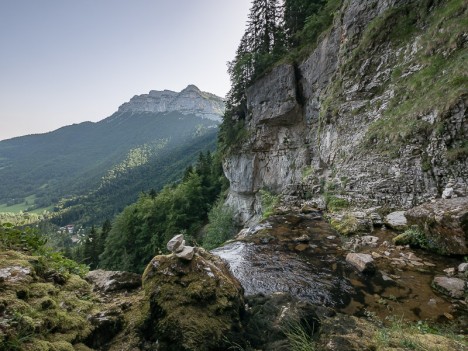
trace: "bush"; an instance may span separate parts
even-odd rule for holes
[[[29,227],[22,228],[22,229],[15,227],[10,223],[0,225],[0,249],[5,250],[29,251],[31,254],[40,256],[38,263],[43,271],[50,270],[54,270],[60,273],[65,274],[71,273],[83,276],[88,272],[88,267],[78,263],[65,257],[60,252],[56,252],[45,246],[47,240],[39,233],[35,230]]]
[[[262,189],[259,191],[261,198],[262,216],[263,220],[271,216],[274,212],[275,207],[278,205],[279,201],[280,200],[279,195],[275,195],[268,191],[264,189]]]
[[[208,215],[209,223],[206,228],[203,238],[203,247],[208,250],[218,247],[235,234],[236,230],[233,210],[229,207],[224,205],[220,198]]]

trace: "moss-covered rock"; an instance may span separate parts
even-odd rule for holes
[[[191,261],[181,260],[174,255],[160,256],[155,256],[146,269],[143,276],[143,286],[149,302],[150,310],[143,328],[145,338],[151,342],[157,342],[164,350],[189,350],[194,351],[225,350],[241,329],[240,321],[244,306],[243,297],[243,290],[239,282],[232,276],[224,262],[218,257],[213,255],[199,248]]]
[[[332,214],[329,215],[329,220],[332,227],[341,234],[347,236],[357,234],[367,234],[371,232],[373,228],[372,220],[363,212],[344,212],[346,213]]]

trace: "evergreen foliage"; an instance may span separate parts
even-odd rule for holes
[[[123,270],[141,273],[154,255],[166,252],[166,243],[175,235],[182,232],[186,233],[188,237],[197,237],[201,229],[206,222],[208,211],[221,192],[227,188],[227,182],[222,172],[221,161],[218,154],[212,154],[208,151],[200,154],[196,163],[188,168],[181,183],[166,186],[156,195],[142,193],[137,202],[125,208],[121,214],[117,216],[106,239],[104,250],[100,257],[99,266],[106,269]]]
[[[203,247],[208,250],[210,250],[220,246],[226,241],[232,238],[236,232],[236,227],[234,219],[234,213],[232,209],[225,205],[223,199],[219,199],[208,214],[209,225],[206,226],[203,237]]]
[[[334,14],[341,4],[342,0],[285,0],[281,3],[277,0],[254,0],[250,10],[247,27],[238,47],[235,57],[228,65],[228,70],[231,80],[231,88],[227,96],[226,109],[218,138],[221,152],[226,153],[233,147],[240,145],[245,138],[244,123],[247,113],[246,90],[255,80],[262,76],[278,62],[285,59],[293,61],[302,54],[311,50],[316,44],[319,35],[331,25]]]

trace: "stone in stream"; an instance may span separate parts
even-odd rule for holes
[[[346,261],[357,269],[359,272],[364,273],[372,273],[376,270],[375,269],[374,261],[371,255],[367,254],[359,253],[348,253],[346,257]]]
[[[174,236],[167,244],[167,249],[171,252],[178,252],[182,250],[185,244],[184,238],[183,234],[181,234]]]
[[[432,283],[432,287],[444,294],[457,299],[463,298],[465,292],[465,288],[466,284],[464,280],[457,278],[441,276],[436,276]]]

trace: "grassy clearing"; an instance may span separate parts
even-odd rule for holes
[[[421,321],[414,323],[404,323],[401,318],[391,317],[389,326],[381,328],[375,333],[373,338],[378,350],[400,349],[422,351],[437,351],[460,350],[465,350],[468,345],[467,340],[461,335],[457,335],[454,331],[449,328],[441,329],[436,329]]]

